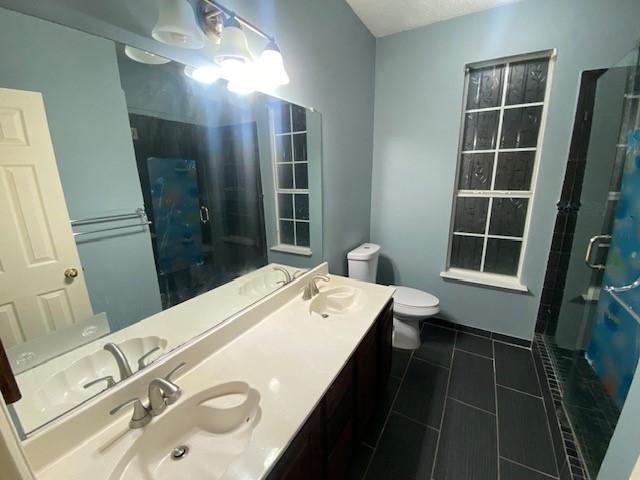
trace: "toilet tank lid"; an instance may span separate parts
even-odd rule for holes
[[[379,245],[371,243],[364,243],[355,249],[351,251],[346,255],[349,260],[369,260],[380,254],[379,253],[381,248]]]
[[[439,307],[439,299],[433,295],[423,291],[411,288],[399,286],[394,286],[396,290],[393,297],[396,304],[408,307]]]

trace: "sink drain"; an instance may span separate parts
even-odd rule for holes
[[[187,456],[189,452],[189,447],[185,445],[181,445],[174,448],[171,453],[171,458],[174,460],[180,460]]]
[[[325,313],[321,314],[321,317],[324,318],[328,318],[329,316],[329,314]]]

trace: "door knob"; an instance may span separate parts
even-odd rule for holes
[[[79,274],[78,268],[72,267],[71,268],[67,268],[64,272],[64,276],[68,279],[75,279]]]

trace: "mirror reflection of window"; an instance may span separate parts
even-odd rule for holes
[[[306,248],[310,247],[309,181],[309,174],[307,148],[307,130],[306,111],[301,107],[283,102],[271,107],[274,150],[273,158],[276,181],[276,198],[278,218],[278,238],[279,244]]]

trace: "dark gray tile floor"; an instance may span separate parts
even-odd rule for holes
[[[459,331],[425,323],[422,329],[422,346],[414,352],[394,350],[392,372],[383,401],[361,443],[356,446],[350,476],[351,480],[541,480],[558,479],[558,474],[547,419],[530,350],[497,340],[486,332]]]

